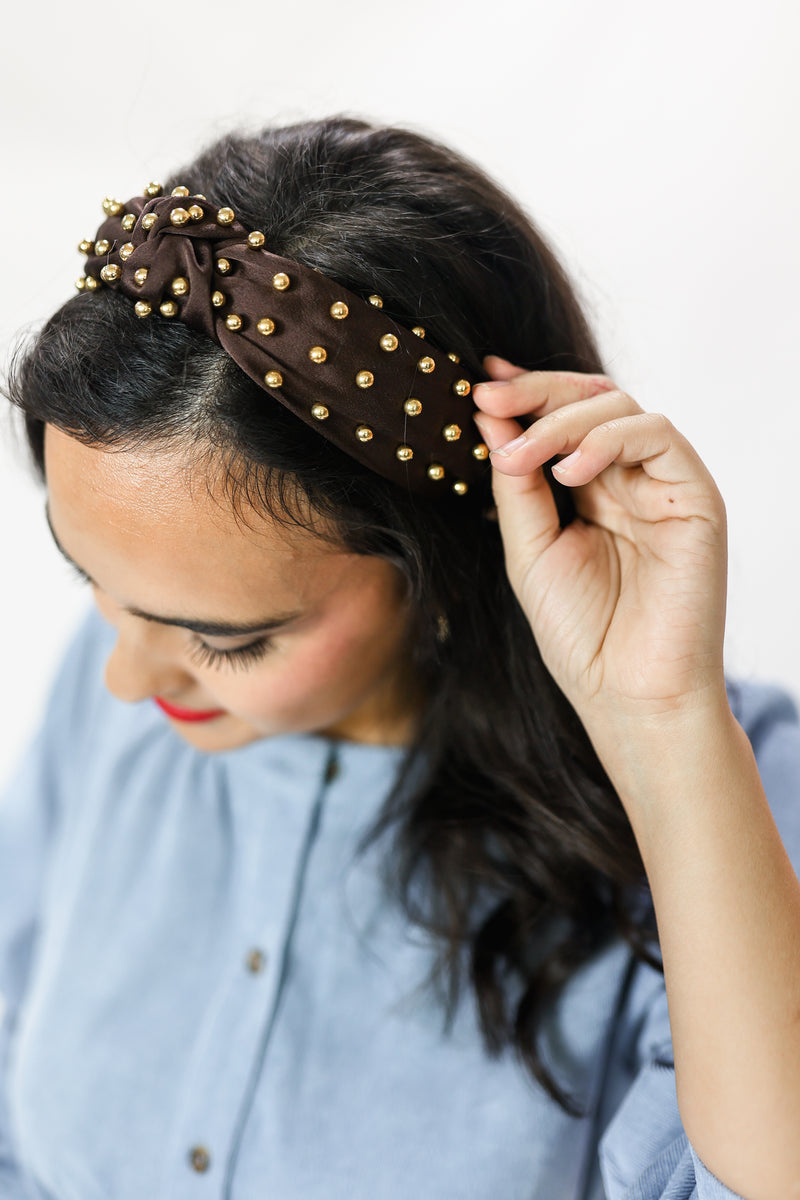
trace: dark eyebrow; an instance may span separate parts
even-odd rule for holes
[[[209,620],[189,619],[152,614],[134,607],[127,607],[125,611],[141,619],[167,625],[180,627],[199,634],[216,637],[237,637],[245,635],[269,632],[280,628],[299,618],[302,614],[298,612],[289,613],[252,623],[222,622]],[[81,577],[89,583],[94,584],[93,580],[83,569],[66,551],[57,537],[52,524],[49,507],[46,503],[45,508],[46,521],[55,545],[63,557]]]

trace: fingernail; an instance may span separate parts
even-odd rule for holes
[[[476,385],[476,388],[491,390],[496,390],[510,385],[511,381],[509,380],[503,380],[499,381],[487,381],[481,382]]]
[[[504,457],[508,457],[521,447],[526,444],[527,439],[523,434],[495,449],[491,454],[497,454]]]
[[[566,472],[578,459],[581,455],[581,450],[578,449],[553,466],[553,472],[559,474]]]

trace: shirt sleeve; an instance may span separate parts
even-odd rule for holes
[[[81,683],[85,676],[87,651],[97,624],[93,617],[74,639],[55,678],[41,726],[18,765],[0,799],[0,1191],[3,1200],[27,1200],[32,1194],[17,1160],[7,1101],[7,1080],[18,1017],[34,964],[48,871],[60,825],[62,785],[77,720],[84,705],[81,696]]]
[[[633,1082],[606,1128],[599,1145],[600,1168],[607,1200],[745,1200],[718,1180],[703,1163],[682,1128],[675,1087],[674,1062],[665,989],[661,986],[654,994],[639,1025],[634,1058],[637,1072]],[[731,683],[728,690],[733,711],[751,740],[773,816],[795,870],[800,874],[800,726],[795,705],[783,691],[770,687]]]

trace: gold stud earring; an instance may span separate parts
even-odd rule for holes
[[[135,313],[138,317],[143,318],[148,316],[152,313],[152,308],[149,302],[145,301],[137,301],[134,306]]]
[[[349,309],[346,303],[338,301],[331,305],[329,310],[330,314],[334,319],[341,320],[346,318],[349,313]]]
[[[380,346],[384,351],[391,352],[396,350],[399,344],[398,338],[394,334],[388,333],[380,338]]]
[[[221,291],[215,290],[211,295],[211,302],[214,307],[222,307],[226,302],[226,296]]]
[[[424,373],[431,373],[435,368],[435,361],[430,357],[424,357],[417,362],[418,369]]]
[[[472,448],[472,455],[478,460],[486,460],[489,456],[489,447],[484,443],[479,443]]]
[[[456,424],[448,424],[442,431],[443,437],[449,442],[456,442],[461,436],[461,428]]]
[[[364,389],[371,387],[374,382],[374,377],[373,373],[367,370],[362,370],[357,373],[355,380],[358,387]]]
[[[148,274],[148,269],[143,267],[136,270],[134,274],[134,281],[138,286],[142,286],[146,281]]]
[[[116,281],[121,275],[121,268],[116,264],[108,264],[102,268],[100,273],[102,281],[109,283]]]
[[[314,362],[320,364],[325,362],[327,358],[327,350],[321,346],[313,346],[308,353],[309,358]]]
[[[445,474],[445,469],[439,464],[433,463],[428,466],[427,473],[428,477],[434,481],[438,481],[444,478]]]
[[[170,285],[170,289],[173,295],[178,296],[185,296],[189,291],[189,279],[180,276],[173,279]]]
[[[418,399],[410,398],[404,402],[404,411],[410,416],[418,416],[422,411],[422,404]]]
[[[216,260],[216,268],[219,273],[224,275],[230,271],[231,267],[230,261],[226,258],[222,257]]]
[[[314,404],[311,409],[311,413],[314,418],[321,421],[329,418],[329,410],[325,405],[319,404]]]
[[[264,380],[268,388],[276,389],[281,387],[283,383],[283,378],[281,373],[275,369],[266,373]]]
[[[159,307],[160,314],[170,319],[178,314],[178,306],[174,301],[168,300],[162,303]]]
[[[377,294],[373,294],[368,297],[369,303],[376,307],[381,308],[383,307],[383,301],[381,297]]]
[[[182,227],[190,221],[190,217],[189,212],[184,208],[180,207],[172,210],[169,218],[172,225],[178,227]]]
[[[150,212],[142,216],[141,221],[143,229],[148,231],[157,223],[157,214]]]
[[[469,381],[465,379],[458,379],[453,385],[453,392],[457,395],[462,397],[470,394],[471,389],[471,385]]]
[[[229,225],[233,223],[235,219],[235,213],[230,207],[221,207],[217,214],[217,222],[222,225]]]
[[[225,323],[228,329],[232,331],[237,331],[241,329],[243,324],[242,318],[237,314],[229,314],[225,319]]]
[[[275,330],[275,322],[268,317],[264,317],[259,320],[257,324],[257,331],[263,336],[270,336]]]
[[[413,449],[407,445],[400,445],[396,451],[396,457],[402,462],[410,461],[413,457]]]
[[[370,441],[374,437],[372,429],[365,425],[361,425],[356,430],[356,437],[363,443]]]
[[[275,289],[281,291],[286,290],[290,285],[290,278],[285,272],[279,272],[273,276],[272,284]]]
[[[248,236],[247,240],[250,247],[254,249],[259,249],[263,247],[265,243],[265,235],[259,231],[253,231]]]

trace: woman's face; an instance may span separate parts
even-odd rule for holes
[[[410,613],[403,576],[382,559],[354,555],[300,529],[285,529],[252,511],[246,525],[237,519],[220,485],[211,484],[176,450],[118,451],[86,446],[48,425],[44,438],[49,520],[59,547],[91,582],[99,611],[117,629],[117,640],[106,669],[106,685],[119,700],[164,702],[165,717],[182,737],[204,751],[229,750],[264,737],[297,732],[317,732],[358,741],[403,744],[411,739],[420,698],[402,644]]]

